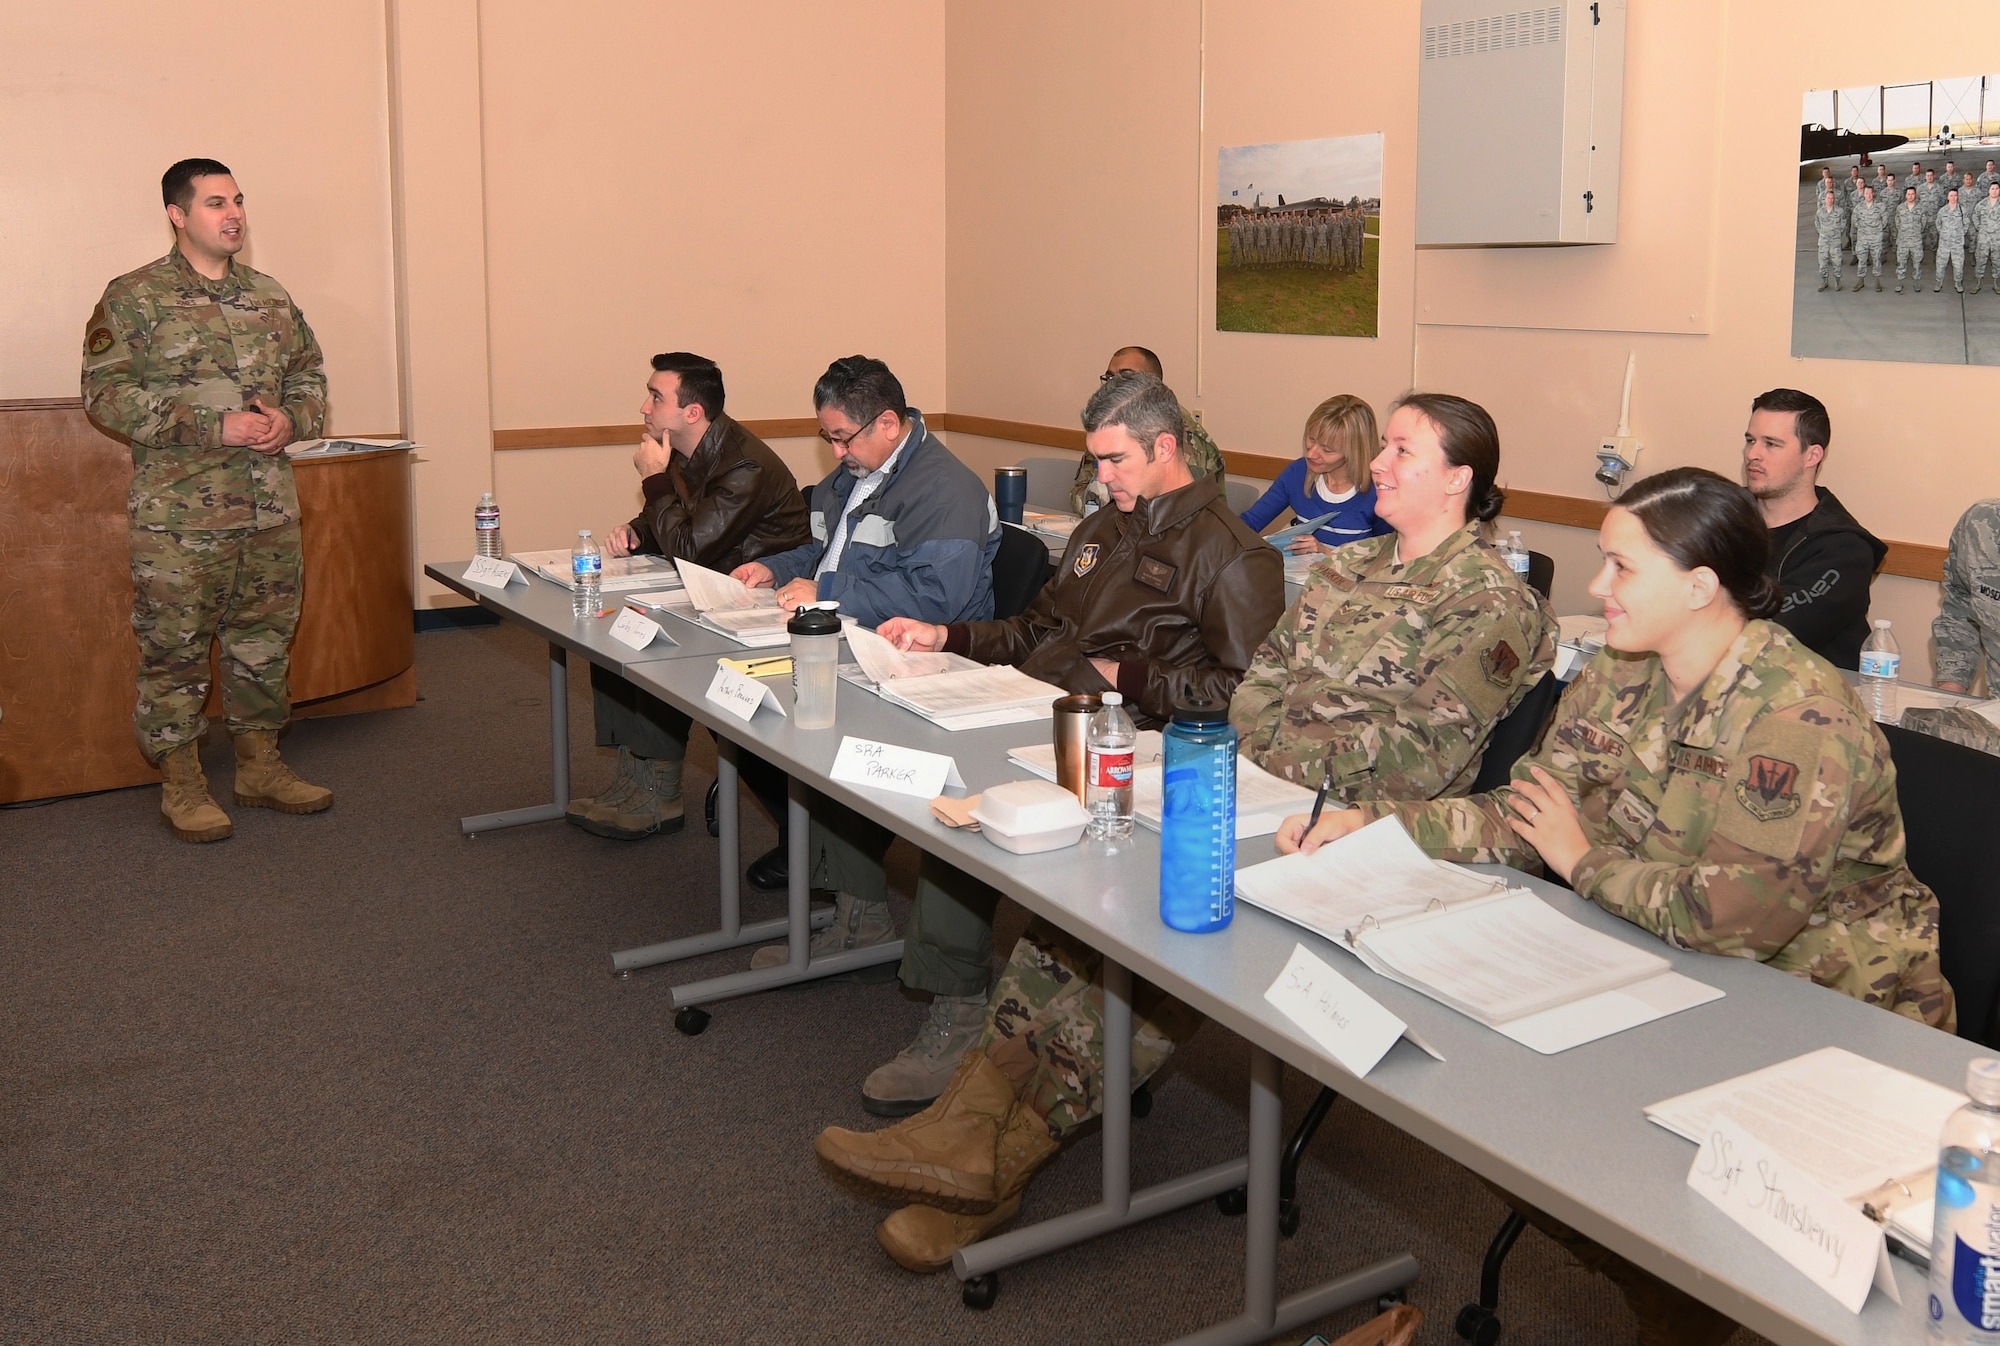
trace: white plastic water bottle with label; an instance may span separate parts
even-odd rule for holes
[[[1092,715],[1086,733],[1086,806],[1090,815],[1089,834],[1094,839],[1128,838],[1133,832],[1134,806],[1132,781],[1137,727],[1123,708],[1123,695],[1113,690],[1102,695],[1102,708]]]
[[[2000,1341],[2000,1060],[1984,1057],[1968,1064],[1966,1089],[1971,1101],[1948,1118],[1942,1135],[1936,1181],[1927,1314],[1930,1346],[1981,1346]]]
[[[1506,543],[1501,549],[1503,555],[1511,569],[1526,583],[1530,568],[1530,560],[1529,553],[1518,530],[1510,530]]]
[[[1896,723],[1899,717],[1896,683],[1899,675],[1900,657],[1899,647],[1892,633],[1890,619],[1883,618],[1873,621],[1873,630],[1862,648],[1859,659],[1859,693],[1863,706],[1874,719],[1881,722]]]
[[[577,618],[596,618],[600,610],[601,594],[602,554],[589,529],[581,529],[572,556],[573,615]]]
[[[476,548],[475,555],[497,559],[503,556],[499,508],[491,492],[484,492],[475,509],[475,534]]]

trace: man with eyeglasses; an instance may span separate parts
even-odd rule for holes
[[[813,395],[820,437],[833,447],[839,466],[814,488],[810,508],[811,539],[799,546],[739,565],[732,576],[750,587],[775,587],[781,608],[829,601],[870,629],[901,614],[939,623],[978,621],[993,617],[992,563],[1002,537],[995,505],[983,482],[928,431],[920,411],[907,406],[903,387],[883,361],[856,355],[835,360],[816,383]],[[864,909],[851,903],[836,913],[836,926],[814,937],[813,956],[893,938],[885,905]],[[750,877],[758,886],[781,887],[789,876],[783,849],[759,859]],[[828,865],[820,827],[814,827],[815,871]]]
[[[1220,483],[1225,471],[1221,452],[1194,414],[1183,407],[1184,459],[1196,479],[1212,478]],[[1072,512],[1080,516],[1111,502],[1109,488],[1101,482],[1093,455],[1087,451],[1081,457],[1071,496]],[[1144,347],[1126,346],[1113,353],[1099,380],[1106,385],[1122,372],[1144,372],[1164,381],[1163,365],[1155,353]]]

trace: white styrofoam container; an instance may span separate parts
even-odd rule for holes
[[[1078,843],[1090,817],[1073,793],[1054,783],[1041,780],[1010,781],[983,791],[979,807],[971,811],[985,836],[995,844],[1014,853],[1025,854],[1056,850]]]

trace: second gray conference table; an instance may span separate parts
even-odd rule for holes
[[[1834,1045],[1958,1090],[1977,1045],[1748,960],[1674,950],[1636,927],[1555,886],[1515,875],[1575,920],[1666,956],[1676,971],[1726,991],[1723,999],[1548,1057],[1370,971],[1326,939],[1243,904],[1230,928],[1212,936],[1171,931],[1157,917],[1158,838],[1144,829],[1118,846],[1088,842],[1061,852],[1016,857],[977,834],[945,828],[918,799],[831,783],[827,774],[843,733],[953,755],[971,791],[1026,774],[1004,762],[1006,747],[1049,741],[1046,723],[951,733],[843,683],[835,729],[803,732],[765,709],[749,724],[718,724],[694,659],[643,665],[634,678],[763,757],[989,884],[1103,953],[1107,968],[1107,1077],[1129,1072],[1129,1041],[1110,1021],[1129,1018],[1128,977],[1136,974],[1175,995],[1252,1045],[1250,1299],[1247,1316],[1190,1341],[1256,1341],[1362,1297],[1350,1277],[1276,1307],[1267,1299],[1261,1239],[1274,1240],[1278,1061],[1300,1069],[1462,1164],[1776,1342],[1882,1346],[1923,1341],[1924,1279],[1917,1269],[1896,1259],[1901,1308],[1877,1294],[1854,1316],[1684,1185],[1695,1148],[1644,1119],[1644,1105]],[[1299,943],[1325,959],[1444,1052],[1442,1064],[1403,1042],[1361,1080],[1338,1068],[1262,996]],[[1128,1097],[1106,1090],[1105,1202],[1098,1207],[1008,1233],[961,1251],[954,1265],[965,1280],[1197,1199],[1188,1192],[1235,1185],[1213,1170],[1133,1195],[1123,1173]],[[1407,1269],[1385,1263],[1356,1274],[1373,1293]],[[1239,844],[1239,866],[1275,853],[1266,837]],[[1269,1183],[1256,1166],[1271,1139]],[[804,829],[795,814],[794,863]]]

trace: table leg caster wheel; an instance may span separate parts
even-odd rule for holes
[[[1302,1212],[1296,1203],[1286,1202],[1281,1204],[1279,1227],[1281,1235],[1286,1238],[1294,1237],[1299,1227]]]
[[[1142,1119],[1149,1115],[1153,1105],[1153,1096],[1148,1085],[1143,1084],[1131,1094],[1130,1116],[1135,1120]]]
[[[1467,1304],[1460,1311],[1455,1324],[1456,1334],[1477,1346],[1494,1346],[1500,1339],[1502,1328],[1501,1322],[1493,1311],[1476,1304]]]
[[[1378,1296],[1376,1306],[1378,1315],[1389,1311],[1402,1304],[1407,1303],[1408,1295],[1406,1287],[1397,1287]]]
[[[990,1309],[997,1299],[999,1284],[997,1272],[974,1276],[963,1282],[961,1289],[962,1304],[968,1308],[981,1311]]]
[[[717,811],[720,785],[718,780],[710,784],[706,793],[704,803],[704,818],[708,834],[712,837],[719,837],[719,826]]]
[[[1215,1198],[1215,1206],[1222,1215],[1230,1217],[1240,1217],[1247,1212],[1247,1190],[1243,1188],[1236,1188],[1221,1192]]]
[[[697,1036],[704,1032],[710,1022],[711,1014],[700,1008],[691,1006],[680,1009],[675,1016],[674,1025],[678,1031],[687,1036]]]

